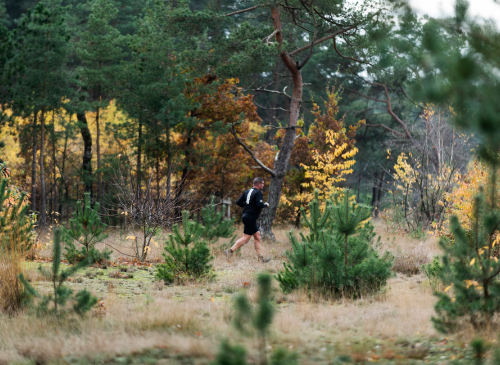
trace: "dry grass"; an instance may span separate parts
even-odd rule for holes
[[[0,321],[0,362],[16,361],[25,358],[37,359],[41,363],[63,356],[105,353],[111,355],[128,353],[156,346],[165,346],[173,352],[203,358],[213,358],[221,339],[229,337],[236,341],[241,341],[231,324],[233,296],[245,289],[252,301],[256,298],[256,273],[263,271],[274,273],[283,268],[283,253],[291,247],[286,234],[290,227],[275,230],[278,243],[263,242],[263,255],[274,258],[269,264],[258,263],[252,240],[229,259],[222,255],[220,249],[213,247],[216,280],[190,283],[185,286],[163,286],[152,283],[146,287],[146,294],[130,300],[120,299],[111,286],[108,292],[101,294],[106,308],[104,316],[60,321],[21,315],[9,321]],[[384,291],[355,301],[347,299],[331,301],[299,292],[286,295],[274,284],[273,293],[278,304],[270,342],[271,347],[280,346],[300,351],[305,356],[320,353],[325,345],[330,343],[363,357],[366,349],[348,346],[350,339],[359,337],[384,339],[429,337],[437,335],[430,321],[435,300],[424,277],[420,274],[409,277],[400,274],[390,280]],[[416,267],[439,252],[435,240],[414,240],[408,237],[392,237],[378,221],[375,228],[386,244],[382,248],[392,251],[403,272],[412,273],[407,267]],[[110,246],[119,245],[123,250],[132,243],[114,232],[109,239]],[[256,353],[256,343],[245,339],[251,357]],[[161,257],[161,247],[153,247],[150,257]],[[157,237],[156,242],[163,242],[163,237]],[[124,254],[116,252],[114,258]]]
[[[10,236],[6,236],[2,246],[0,246],[0,311],[1,311],[8,315],[13,315],[20,311],[24,292],[24,288],[18,277],[22,273],[24,272],[23,267],[24,252],[22,250],[23,245],[19,241],[18,243],[19,235],[15,232],[10,232]]]
[[[394,256],[394,263],[393,270],[407,275],[413,275],[421,272],[421,266],[432,261],[433,257],[441,252],[438,243],[438,239],[434,237],[428,236],[422,239],[412,238],[409,234],[395,235],[392,231],[382,220],[374,221],[376,234],[380,235],[383,244],[381,249],[390,251]]]

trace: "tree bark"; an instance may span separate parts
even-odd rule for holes
[[[77,119],[82,125],[80,128],[81,133],[84,144],[84,150],[82,164],[84,187],[85,192],[90,192],[92,197],[92,140],[85,113],[77,113]]]
[[[96,114],[96,142],[97,164],[97,201],[101,203],[101,185],[102,181],[101,176],[101,163],[100,142],[100,123],[99,119],[100,115],[100,109],[101,108],[97,107]]]
[[[140,199],[141,191],[141,173],[142,165],[141,167],[142,147],[142,120],[143,119],[139,118],[138,139],[137,163],[137,175],[136,179],[137,183],[137,195]]]
[[[45,186],[44,163],[44,154],[45,132],[45,113],[42,107],[41,116],[41,139],[40,144],[41,142],[40,149],[40,171],[41,193],[41,198],[40,221],[39,226],[44,227],[46,223],[46,191]]]
[[[159,204],[160,198],[160,164],[159,149],[159,145],[158,138],[156,138],[156,171],[157,177],[156,175],[157,191],[157,204]]]
[[[378,187],[378,192],[376,201],[375,218],[378,218],[380,209],[380,205],[382,194],[382,187],[385,176],[385,171],[382,171],[381,176]]]
[[[66,157],[68,140],[69,136],[67,131],[66,129],[65,135],[65,139],[62,159],[61,170],[60,168],[61,176],[61,182],[59,190],[59,206],[58,210],[61,215],[60,214],[60,219],[62,220],[64,216],[63,207],[63,199],[61,199],[61,193],[63,190],[63,185],[65,188],[66,194],[65,201],[67,205],[67,202],[68,188],[66,179],[65,174],[65,169]]]
[[[36,211],[36,194],[37,190],[36,187],[36,165],[37,161],[36,157],[37,153],[37,129],[36,131],[37,124],[37,120],[38,112],[36,109],[34,113],[33,126],[33,143],[32,166],[32,178],[31,201],[31,209],[32,211]]]
[[[167,220],[170,227],[170,225],[171,203],[171,189],[172,161],[172,155],[170,139],[170,128],[167,123],[166,133],[167,151],[167,185],[166,190],[167,188],[166,194],[168,211],[168,215]]]
[[[275,241],[275,237],[272,228],[281,195],[282,187],[285,175],[293,148],[296,134],[297,123],[301,106],[303,90],[303,84],[301,72],[298,65],[285,49],[280,55],[283,62],[292,75],[293,87],[293,93],[291,98],[289,123],[276,160],[273,169],[274,173],[272,176],[269,191],[269,207],[264,212],[260,221],[261,236]],[[279,8],[272,8],[271,11],[274,28],[277,32],[276,37],[277,42],[281,45],[283,44],[283,37],[280,17]]]
[[[53,112],[52,125],[53,123],[52,145],[52,149],[53,171],[53,182],[54,186],[53,193],[53,199],[52,203],[51,214],[57,210],[59,189],[57,185],[56,166],[56,144],[55,123],[55,119],[54,114]],[[52,215],[52,220],[56,219],[58,215],[54,215],[53,217]]]

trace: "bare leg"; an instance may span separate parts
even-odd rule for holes
[[[230,249],[234,252],[248,242],[252,236],[245,234],[244,233],[243,237],[236,241],[234,245]],[[260,241],[260,237],[259,235],[259,239]],[[255,235],[254,236],[255,238]]]
[[[254,244],[256,252],[258,256],[261,256],[261,236],[259,231],[258,231],[253,235],[254,239]]]

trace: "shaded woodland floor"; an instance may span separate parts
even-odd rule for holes
[[[240,291],[246,291],[253,302],[256,296],[255,274],[264,271],[274,274],[283,267],[283,254],[290,247],[286,234],[288,227],[276,230],[278,243],[263,242],[264,254],[273,258],[268,264],[258,263],[252,241],[228,260],[221,253],[220,247],[213,247],[215,280],[181,285],[165,285],[154,278],[154,266],[138,266],[124,264],[104,269],[91,267],[79,273],[68,285],[75,289],[88,288],[100,301],[100,307],[94,310],[91,319],[68,318],[59,320],[39,318],[26,314],[0,320],[0,364],[23,363],[49,364],[54,363],[95,364],[99,363],[162,364],[206,364],[213,360],[221,340],[228,338],[247,347],[250,363],[258,363],[257,341],[239,335],[232,325],[232,300]],[[268,349],[282,347],[298,353],[301,364],[324,364],[341,363],[346,355],[356,362],[372,361],[394,363],[432,362],[445,363],[453,358],[469,356],[466,344],[470,339],[466,332],[447,339],[435,331],[430,320],[434,312],[433,306],[435,301],[429,281],[418,270],[419,265],[430,261],[438,251],[435,238],[416,239],[400,234],[394,235],[381,223],[377,223],[377,231],[385,242],[382,249],[390,250],[396,257],[396,273],[382,292],[355,300],[347,298],[330,300],[302,293],[284,294],[275,281],[273,292],[277,310],[268,342]],[[35,269],[38,264],[27,263],[26,274],[38,290],[49,290],[49,282],[42,281]],[[108,240],[124,249],[131,244],[113,232]],[[153,247],[151,258],[160,257],[160,248]]]

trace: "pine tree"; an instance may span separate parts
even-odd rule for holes
[[[24,246],[21,251],[25,252],[29,251],[32,245],[33,227],[33,223],[28,216],[29,205],[27,202],[27,192],[20,192],[17,188],[8,186],[10,178],[3,178],[0,183],[0,247],[9,240],[9,236],[16,235],[15,239],[10,236],[10,242],[21,242]],[[3,169],[3,165],[0,163],[0,169]]]
[[[260,364],[264,365],[268,364],[273,365],[290,364],[288,365],[297,364],[297,355],[283,349],[277,348],[271,355],[269,362],[268,359],[266,344],[275,309],[272,303],[271,295],[272,277],[268,274],[262,273],[257,276],[258,292],[257,307],[253,308],[245,294],[239,295],[235,301],[235,314],[234,325],[243,335],[248,336],[256,335],[259,345]],[[219,352],[213,365],[235,365],[246,364],[246,351],[244,347],[236,345],[232,346],[227,340],[223,340]]]
[[[90,310],[97,303],[97,299],[90,294],[86,289],[80,291],[74,295],[72,289],[64,285],[65,281],[67,280],[78,271],[90,264],[90,260],[84,260],[66,270],[61,270],[61,250],[62,252],[61,242],[63,234],[61,228],[54,229],[54,238],[52,264],[52,270],[48,271],[40,265],[38,269],[41,275],[52,282],[53,292],[48,294],[42,294],[33,288],[28,281],[24,278],[23,274],[20,275],[20,279],[29,294],[39,299],[36,310],[39,315],[45,315],[52,314],[57,316],[72,311],[80,315],[82,315]],[[72,308],[66,308],[68,301],[73,303]]]
[[[33,150],[32,169],[32,189],[31,193],[32,205],[31,210],[36,211],[37,183],[36,185],[37,144],[40,143],[40,182],[41,190],[40,225],[44,225],[46,221],[46,201],[44,164],[45,150],[45,121],[49,112],[57,112],[63,107],[64,99],[71,94],[66,66],[70,52],[69,33],[65,22],[66,8],[61,6],[61,0],[48,0],[37,4],[34,10],[30,10],[20,20],[15,39],[15,62],[12,62],[12,75],[15,82],[11,90],[12,94],[12,108],[15,114],[28,118],[33,118],[32,131]],[[38,136],[38,123],[40,123],[40,136]]]
[[[190,116],[190,111],[195,110],[197,106],[192,97],[187,96],[186,87],[194,84],[194,76],[191,71],[192,67],[186,63],[181,52],[183,42],[175,42],[176,33],[172,31],[168,18],[172,4],[157,2],[152,4],[139,24],[138,33],[130,38],[129,46],[132,51],[131,60],[123,70],[120,90],[117,100],[118,105],[131,117],[132,122],[119,125],[119,133],[126,138],[137,138],[137,186],[140,186],[142,173],[141,168],[144,151],[156,160],[156,166],[158,170],[161,157],[166,158],[166,195],[169,200],[171,196],[174,159],[176,151],[173,135],[174,131],[182,126],[186,128],[192,128],[197,123],[197,119]]]
[[[331,210],[329,206],[326,207],[323,212],[321,212],[319,200],[319,192],[316,190],[314,191],[315,197],[309,204],[310,219],[308,218],[305,210],[302,206],[301,208],[301,212],[305,223],[310,230],[310,234],[306,238],[301,234],[304,239],[311,243],[318,239],[321,231],[327,229],[327,225],[330,221],[329,219],[331,215]]]
[[[478,330],[491,324],[493,317],[500,312],[500,262],[498,262],[496,245],[499,241],[497,227],[500,220],[500,212],[487,206],[484,195],[480,193],[475,200],[474,223],[471,231],[467,231],[462,228],[456,216],[452,216],[450,225],[453,236],[452,245],[445,237],[439,242],[444,252],[443,260],[443,267],[438,273],[439,278],[447,287],[444,292],[435,292],[439,299],[435,306],[437,316],[432,318],[437,329],[445,333],[454,330],[457,326],[460,319],[466,319]],[[446,293],[449,289],[454,295],[451,297]]]
[[[233,235],[236,229],[234,226],[234,218],[229,220],[224,220],[224,211],[217,212],[216,210],[215,197],[212,196],[209,203],[206,207],[202,208],[201,213],[203,221],[204,227],[204,231],[202,237],[206,239],[210,243],[215,243],[220,238],[231,238],[231,242],[235,241],[236,235]]]
[[[168,240],[164,248],[163,256],[165,260],[165,264],[158,265],[157,278],[171,283],[176,277],[180,284],[181,277],[185,279],[199,278],[210,274],[211,266],[210,262],[213,258],[207,245],[201,240],[204,230],[203,226],[197,222],[189,220],[190,211],[183,211],[182,216],[182,228],[177,224],[173,224],[173,233],[169,235]]]
[[[66,253],[64,254],[69,263],[75,263],[90,258],[92,263],[104,261],[110,259],[111,251],[106,249],[100,253],[94,246],[99,242],[101,242],[109,236],[104,233],[107,224],[102,223],[98,213],[100,207],[97,201],[92,209],[90,198],[90,193],[85,193],[84,203],[82,207],[82,201],[78,201],[76,205],[76,209],[73,214],[73,218],[69,220],[70,225],[69,229],[62,227],[62,231],[64,235]],[[79,250],[75,247],[74,240],[83,246]]]
[[[118,11],[111,0],[93,0],[90,5],[91,9],[86,29],[80,33],[80,41],[77,46],[77,53],[83,65],[78,72],[82,80],[84,89],[88,90],[90,97],[87,103],[88,109],[95,112],[96,134],[97,174],[97,202],[102,200],[102,180],[101,147],[100,139],[101,133],[100,115],[102,109],[108,105],[114,86],[119,68],[118,62],[122,59],[123,38],[118,30],[111,25],[116,16]]]
[[[381,258],[374,246],[380,242],[374,242],[375,235],[373,226],[368,222],[360,224],[370,216],[371,208],[349,200],[348,194],[344,191],[344,197],[336,196],[329,205],[331,220],[318,225],[311,222],[309,226],[311,231],[308,237],[302,236],[302,242],[299,242],[293,232],[288,233],[292,246],[292,251],[287,251],[286,256],[289,262],[284,264],[284,270],[278,273],[277,278],[283,290],[287,292],[300,288],[319,290],[324,294],[336,296],[342,294],[357,296],[366,291],[375,291],[383,286],[391,275],[392,260],[390,254],[386,252]],[[314,212],[314,207],[320,203],[315,198],[311,204],[311,212]],[[316,220],[325,217],[316,213]],[[316,232],[313,227],[319,227]]]

